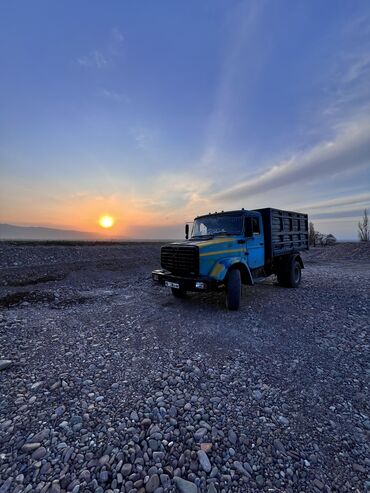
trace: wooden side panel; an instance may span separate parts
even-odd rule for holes
[[[307,214],[270,208],[256,210],[261,213],[263,221],[265,233],[265,243],[266,261],[267,265],[274,257],[309,249],[308,232],[308,218]]]

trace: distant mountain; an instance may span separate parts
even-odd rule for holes
[[[91,240],[89,241],[105,239],[97,234],[78,231],[41,227],[25,227],[6,224],[0,224],[0,240]]]

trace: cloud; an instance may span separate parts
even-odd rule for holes
[[[309,216],[309,220],[333,219],[352,218],[356,219],[357,217],[358,221],[361,217],[364,209],[347,209],[349,210],[338,211],[315,213]]]
[[[147,151],[152,150],[156,147],[161,132],[157,129],[142,125],[137,125],[130,128],[130,133],[133,138],[138,149]]]
[[[121,44],[123,43],[125,38],[124,37],[123,33],[121,32],[119,28],[115,27],[114,27],[111,32],[111,38],[113,42],[117,44]]]
[[[244,180],[229,188],[214,195],[214,200],[234,200],[272,191],[290,185],[298,183],[312,183],[340,173],[350,172],[357,168],[370,166],[370,121],[359,121],[338,129],[337,135],[334,140],[321,143],[306,151],[296,155],[287,160],[272,166],[255,177]]]
[[[348,67],[342,79],[342,84],[349,84],[357,81],[364,76],[367,76],[370,70],[370,54],[367,50],[366,52],[360,54],[353,58],[352,62]]]
[[[344,207],[358,205],[365,205],[370,203],[370,193],[360,193],[362,194],[352,195],[353,196],[340,197],[319,202],[312,204],[300,206],[301,209],[313,210],[318,209],[327,209]]]
[[[137,207],[143,210],[151,211],[161,217],[165,216],[175,223],[179,221],[191,220],[195,215],[199,213],[199,208],[204,208],[208,202],[207,195],[210,185],[208,181],[203,179],[200,181],[194,180],[194,175],[190,173],[174,174],[167,173],[159,175],[150,182],[150,190],[144,195],[141,193],[135,200]]]
[[[207,125],[206,132],[205,146],[201,160],[201,165],[206,168],[212,166],[216,160],[219,148],[223,143],[226,135],[229,130],[233,120],[233,111],[238,102],[238,88],[243,77],[241,67],[246,67],[248,63],[248,58],[249,50],[254,52],[255,48],[251,41],[258,28],[258,22],[260,19],[264,5],[260,2],[240,2],[235,8],[230,11],[229,18],[229,22],[232,27],[229,41],[224,50],[220,75],[215,93],[212,110]],[[246,91],[245,85],[242,91]]]
[[[110,99],[116,102],[123,103],[129,103],[132,101],[131,100],[127,94],[114,91],[107,89],[103,88],[101,92],[104,97],[108,99]]]
[[[101,70],[106,68],[113,63],[114,59],[121,54],[124,41],[124,36],[120,30],[116,27],[112,28],[107,41],[104,48],[96,49],[93,50],[87,55],[77,58],[77,62],[80,66],[84,67],[95,68]]]
[[[94,50],[88,55],[77,59],[78,64],[84,67],[94,67],[100,70],[105,68],[109,63],[108,57],[107,59],[104,54],[97,50]]]

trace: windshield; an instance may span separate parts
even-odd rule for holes
[[[232,235],[237,235],[242,233],[243,229],[243,216],[239,215],[213,215],[209,216],[196,219],[193,224],[192,237],[207,236],[211,236],[219,234]]]

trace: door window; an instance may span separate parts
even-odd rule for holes
[[[259,219],[255,217],[252,217],[252,229],[253,235],[258,235],[260,234],[260,230]]]

